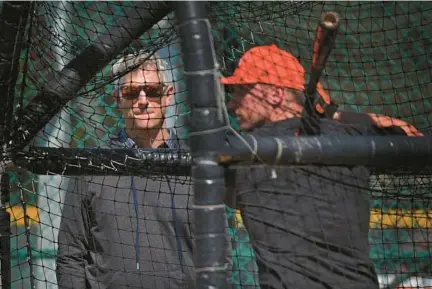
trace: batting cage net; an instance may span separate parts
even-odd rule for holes
[[[212,2],[196,8],[193,3],[116,1],[110,2],[39,1],[21,2],[0,2],[0,77],[1,187],[1,288],[199,288],[337,288],[432,288],[431,249],[431,173],[426,166],[430,158],[430,120],[432,4],[428,2]],[[320,78],[320,64],[324,64]]]

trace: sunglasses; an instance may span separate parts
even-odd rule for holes
[[[163,85],[140,85],[134,86],[136,85],[132,86],[124,86],[120,88],[121,94],[121,95],[124,99],[131,100],[137,99],[143,90],[147,98],[160,98],[166,94],[168,87]]]

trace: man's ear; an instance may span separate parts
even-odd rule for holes
[[[268,94],[267,101],[273,106],[275,107],[280,106],[284,98],[284,92],[283,88],[279,87],[273,89],[271,93]]]
[[[165,94],[165,98],[166,98],[165,102],[165,106],[168,106],[174,104],[172,103],[174,96],[174,87],[170,85],[167,90]]]

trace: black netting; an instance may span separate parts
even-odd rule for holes
[[[16,288],[97,288],[110,285],[120,288],[192,288],[195,276],[192,257],[193,245],[192,188],[190,165],[187,93],[178,28],[178,20],[170,2],[34,2],[0,2],[0,93],[3,104],[0,111],[2,159],[2,206],[11,216],[1,215],[2,286]],[[428,2],[210,2],[207,8],[221,77],[238,76],[225,90],[230,125],[241,134],[251,132],[257,137],[300,137],[319,132],[337,143],[340,136],[387,136],[396,145],[406,143],[399,151],[405,153],[411,145],[395,137],[430,135],[431,42],[432,5]],[[274,284],[275,288],[307,286],[311,288],[374,287],[375,271],[380,286],[426,288],[432,286],[431,267],[431,219],[430,170],[408,163],[412,158],[423,164],[428,160],[418,142],[417,155],[406,153],[395,167],[395,154],[381,158],[382,169],[367,170],[324,166],[278,167],[237,166],[236,182],[226,181],[236,189],[226,207],[229,243],[229,280],[237,288],[258,288],[259,284]],[[309,79],[315,33],[323,12],[336,11],[341,19],[335,43],[320,80],[323,87],[312,115],[303,113],[304,85]],[[320,107],[339,111],[329,117],[320,114]],[[264,47],[249,61],[244,57],[253,49]],[[255,125],[270,121],[280,123],[256,130]],[[232,146],[240,146],[237,135],[228,135]],[[340,156],[336,149],[323,154]],[[276,97],[274,86],[284,99]],[[355,163],[355,151],[349,151]]]

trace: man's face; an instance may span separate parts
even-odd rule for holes
[[[158,72],[154,64],[150,63],[144,65],[137,70],[126,75],[122,78],[118,100],[119,107],[122,112],[124,118],[126,128],[130,130],[145,130],[162,128],[164,121],[164,117],[167,107],[171,102],[173,94],[173,86],[166,86],[160,82]]]
[[[246,131],[261,125],[268,120],[268,114],[270,110],[266,102],[266,97],[269,93],[268,88],[258,84],[253,84],[249,85],[233,85],[232,99],[228,102],[228,109],[235,113],[239,122],[241,129]]]

